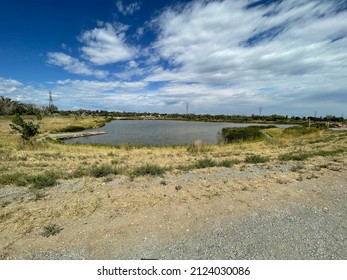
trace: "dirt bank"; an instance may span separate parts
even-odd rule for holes
[[[8,187],[0,189],[0,196],[2,200],[0,234],[2,259],[137,259],[146,258],[169,259],[346,259],[347,199],[347,176],[344,167],[332,170],[327,168],[316,171],[314,177],[310,167],[295,173],[291,164],[283,164],[271,167],[251,166],[242,169],[228,168],[211,168],[183,173],[179,172],[168,174],[161,178],[143,177],[132,179],[121,175],[109,182],[96,181],[90,178],[63,181],[56,187],[46,190],[42,196],[28,192],[21,188]],[[43,236],[44,226],[53,224],[59,227],[57,234],[47,237]]]

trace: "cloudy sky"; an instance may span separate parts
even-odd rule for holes
[[[305,116],[315,114],[319,116],[332,115],[347,117],[347,0],[261,0],[179,1],[75,0],[0,0],[0,95],[24,102],[48,105],[48,91],[52,91],[55,105],[62,109],[100,109],[114,111],[141,111],[167,113],[185,113],[187,102],[191,113],[228,114],[258,114],[261,109],[263,115],[273,114]]]

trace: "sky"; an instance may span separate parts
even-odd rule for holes
[[[117,111],[172,113],[186,113],[187,105],[190,114],[239,114],[243,115],[260,114],[267,115],[276,114],[294,116],[322,116],[331,115],[347,117],[347,0],[215,0],[169,1],[85,0],[0,0],[0,95],[26,103],[34,103],[41,106],[48,105],[48,91],[52,92],[54,105],[63,110],[83,109]]]

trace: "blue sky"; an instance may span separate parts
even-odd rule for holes
[[[330,114],[347,117],[347,0],[259,0],[175,1],[77,0],[73,1],[37,0],[0,0],[0,95],[24,102],[48,105],[48,91],[52,91],[55,105],[62,109],[94,109],[116,111],[140,111],[170,113],[184,113],[188,102],[191,113],[228,114],[257,114],[261,106],[263,115],[276,114],[305,116],[316,114],[322,116]]]

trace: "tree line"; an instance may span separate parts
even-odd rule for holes
[[[292,116],[290,117],[276,114],[265,116],[267,115],[252,115],[248,116],[242,115],[226,115],[222,114],[218,115],[204,114],[155,113],[143,112],[112,112],[104,110],[88,110],[84,109],[74,110],[60,110],[55,106],[53,105],[45,107],[40,107],[34,104],[26,104],[1,96],[0,97],[0,115],[41,115],[53,114],[81,116],[104,116],[109,118],[138,119],[161,119],[178,120],[218,122],[254,122],[289,123],[294,123],[301,124],[305,123],[309,120],[312,122],[345,122],[344,116],[338,117],[330,115],[324,117],[302,116],[304,117]]]

